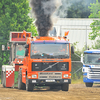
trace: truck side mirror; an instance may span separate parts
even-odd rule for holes
[[[71,53],[74,54],[74,46],[71,46]]]
[[[28,56],[28,49],[26,48],[25,52],[25,56]]]
[[[26,43],[25,48],[29,48],[29,45],[27,44]]]
[[[83,54],[81,54],[81,61],[83,64]]]
[[[7,50],[10,50],[10,45],[7,41]]]
[[[5,45],[2,45],[2,51],[5,51]]]

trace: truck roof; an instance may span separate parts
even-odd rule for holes
[[[100,53],[100,50],[94,49],[92,50],[87,50],[83,52],[85,53]]]
[[[27,43],[71,43],[69,41],[62,37],[35,37],[31,38],[27,38]]]

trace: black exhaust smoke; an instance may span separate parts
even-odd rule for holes
[[[39,35],[40,36],[48,36],[49,29],[50,31],[53,25],[52,20],[52,16],[55,11],[59,5],[60,4],[56,1],[60,1],[58,0],[31,0],[30,5],[31,3],[32,11],[34,14],[36,18],[35,24],[36,24]]]

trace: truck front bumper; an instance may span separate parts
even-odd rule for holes
[[[56,79],[58,80],[54,79],[48,80],[49,79],[44,80],[46,79],[29,79],[29,83],[31,84],[38,85],[43,85],[47,86],[52,85],[61,85],[67,83],[67,84],[71,84],[71,79]]]
[[[86,77],[84,79],[83,77],[83,82],[88,83],[100,83],[100,79],[90,79]]]

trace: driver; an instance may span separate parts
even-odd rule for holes
[[[24,56],[25,52],[21,47],[19,47],[16,54],[18,56]]]
[[[34,47],[34,51],[33,49],[34,54],[39,53],[39,51],[37,47]]]
[[[65,52],[65,48],[62,44],[60,47],[60,52]]]

